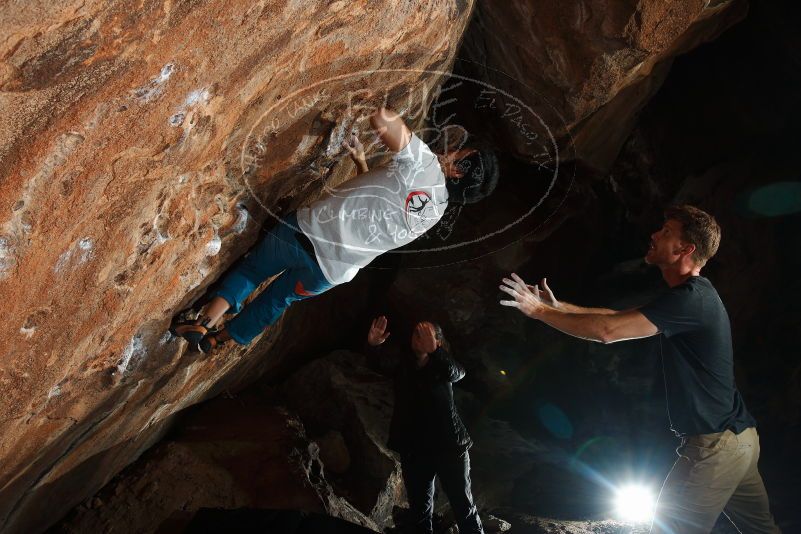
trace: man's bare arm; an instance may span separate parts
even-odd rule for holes
[[[569,335],[583,339],[604,343],[654,336],[660,331],[638,310],[618,311],[608,310],[612,313],[578,313],[550,304],[555,301],[552,294],[546,295],[535,286],[529,286],[513,273],[511,279],[503,279],[504,285],[500,286],[501,290],[512,296],[514,300],[501,301],[502,305],[515,307],[529,317],[540,320],[553,327]]]
[[[606,344],[614,342],[653,336],[659,333],[657,328],[639,310],[633,310],[622,312],[614,312],[610,314],[587,313],[576,313],[548,307],[544,309],[535,317],[566,334],[588,340]]]
[[[618,313],[618,311],[612,309],[602,308],[584,307],[561,301],[560,300],[558,308],[570,313],[581,314],[611,315]]]
[[[377,131],[382,141],[387,148],[394,152],[399,152],[411,141],[412,133],[398,114],[391,110],[382,107],[375,112],[370,118],[372,127]]]

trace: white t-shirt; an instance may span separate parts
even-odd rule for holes
[[[447,206],[447,194],[444,176],[436,156],[416,135],[412,135],[411,141],[385,166],[371,170],[344,183],[325,198],[297,211],[298,226],[311,240],[321,269],[330,283],[340,284],[350,281],[360,269],[385,252],[406,245],[427,231],[439,221]]]

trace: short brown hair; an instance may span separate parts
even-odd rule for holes
[[[665,220],[676,220],[682,224],[682,239],[696,246],[692,258],[699,267],[703,267],[706,263],[718,251],[721,235],[721,229],[714,217],[699,208],[688,205],[678,205],[667,208],[664,213]]]

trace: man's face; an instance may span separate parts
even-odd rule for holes
[[[692,246],[682,240],[682,226],[680,222],[676,220],[669,219],[663,224],[662,228],[652,234],[648,251],[645,257],[645,263],[652,265],[670,265],[678,262],[681,258],[694,250]]]

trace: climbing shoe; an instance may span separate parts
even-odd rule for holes
[[[190,350],[197,351],[201,342],[205,336],[209,333],[209,329],[202,325],[195,324],[195,321],[179,321],[170,326],[170,333],[175,336],[187,340]]]
[[[225,344],[228,339],[221,339],[224,337],[221,335],[222,331],[217,331],[209,333],[202,338],[199,343],[199,348],[203,353],[208,354],[212,353],[215,349]]]

